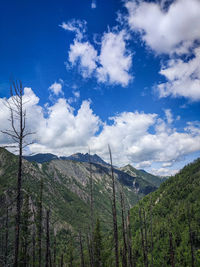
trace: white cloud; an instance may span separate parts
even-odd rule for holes
[[[96,4],[96,0],[92,0],[91,7],[93,9],[95,9],[97,7]]]
[[[98,82],[113,84],[119,84],[123,86],[127,86],[129,82],[133,77],[129,73],[132,61],[132,54],[127,50],[126,46],[126,42],[128,38],[128,34],[126,30],[111,32],[107,32],[103,34],[101,41],[99,45],[99,51],[88,41],[83,41],[83,36],[85,32],[85,27],[81,26],[81,23],[74,20],[73,19],[73,23],[62,23],[61,27],[68,31],[72,31],[76,33],[73,44],[70,45],[69,54],[68,59],[72,66],[77,65],[80,72],[84,78],[91,77],[92,75],[97,78]]]
[[[200,150],[200,121],[188,122],[185,128],[182,132],[178,131],[156,114],[147,114],[140,112],[124,112],[111,118],[109,123],[103,123],[98,116],[94,114],[90,106],[90,101],[83,101],[79,109],[76,111],[71,107],[65,98],[59,98],[53,105],[48,105],[44,108],[39,105],[39,99],[30,88],[25,88],[23,99],[26,103],[25,107],[27,112],[27,128],[37,133],[32,137],[35,143],[29,147],[32,153],[49,152],[61,155],[69,155],[76,152],[88,152],[88,145],[92,152],[99,154],[105,160],[109,161],[107,145],[110,144],[113,155],[113,164],[120,166],[130,163],[138,167],[152,167],[153,163],[164,164],[160,167],[164,168],[167,174],[167,167],[174,164],[179,161],[184,157]],[[9,127],[9,113],[5,106],[5,99],[0,98],[0,124],[2,130]],[[13,142],[0,132],[0,141],[1,145]],[[168,174],[172,171],[169,168]],[[162,170],[158,170],[160,175]],[[99,127],[101,124],[101,131]]]
[[[101,51],[99,57],[99,62],[101,66],[97,69],[97,76],[99,81],[102,82],[106,82],[106,81],[112,84],[120,84],[124,86],[128,85],[128,84],[132,77],[131,76],[128,72],[129,72],[131,64],[132,58],[131,59],[131,54],[127,52],[126,45],[126,41],[125,41],[127,37],[125,31],[122,31],[117,33],[109,32],[104,34],[102,38],[101,47]]]
[[[164,112],[165,110],[165,115],[168,123],[171,124],[173,121],[173,116],[170,109],[165,109]]]
[[[60,83],[54,82],[49,88],[49,90],[55,94],[56,96],[63,93],[62,88],[62,84]]]
[[[68,104],[66,99],[60,98],[52,105],[44,108],[39,105],[39,99],[30,88],[25,88],[23,98],[27,115],[27,123],[26,121],[27,129],[37,133],[32,137],[35,143],[29,147],[31,152],[40,152],[40,148],[42,152],[62,153],[65,155],[69,153],[70,149],[74,151],[80,150],[81,151],[87,147],[87,141],[97,132],[101,122],[99,118],[95,115],[90,107],[90,101],[83,101],[80,108],[75,115],[72,107]],[[9,116],[9,112],[4,104],[5,100],[0,98],[0,110],[4,111],[4,115],[0,116],[0,124],[2,130],[9,128],[10,124],[8,120]],[[0,143],[3,144],[13,142],[7,136],[0,133]]]
[[[197,124],[193,125],[192,131],[188,131],[180,132],[174,129],[155,114],[134,113],[130,112],[131,113],[123,113],[113,118],[114,122],[110,125],[105,124],[103,130],[99,135],[92,138],[90,146],[98,154],[99,154],[108,160],[107,145],[109,143],[113,151],[113,159],[116,165],[123,165],[129,163],[140,163],[149,161],[154,162],[174,162],[181,159],[181,157],[200,150],[200,142],[199,127]],[[155,134],[150,133],[150,128],[154,128]]]
[[[175,52],[179,54],[187,53],[189,48],[193,45],[194,41],[200,40],[200,35],[199,31],[200,25],[200,0],[175,0],[170,6],[167,10],[163,10],[161,5],[157,3],[147,2],[143,1],[139,1],[137,5],[135,1],[128,1],[125,5],[129,13],[128,18],[128,22],[130,27],[133,31],[137,31],[141,33],[143,39],[149,47],[159,53],[166,53],[170,54]]]
[[[193,101],[197,101],[200,100],[200,63],[199,65],[200,59],[200,48],[196,48],[194,51],[194,57],[187,62],[181,59],[173,59],[169,60],[167,66],[163,66],[160,72],[168,81],[165,83],[159,84],[157,88],[159,92],[160,97],[165,97],[171,95],[174,97],[184,97],[188,98]]]
[[[70,45],[69,57],[69,61],[72,65],[73,66],[77,63],[81,64],[80,65],[79,69],[83,76],[83,77],[87,77],[91,76],[92,72],[96,69],[97,65],[96,66],[97,57],[97,53],[93,46],[88,42],[80,42],[76,40],[75,40],[73,44]]]
[[[157,168],[152,168],[151,171],[152,174],[159,176],[171,176],[176,174],[176,172],[177,174],[179,170],[175,169],[176,170],[172,169],[165,168],[161,168],[155,169]]]
[[[64,22],[60,25],[59,26],[65,30],[73,32],[75,32],[76,36],[77,41],[78,40],[81,40],[83,38],[86,31],[86,24],[87,24],[85,20],[77,20],[73,19],[71,20],[67,23]]]

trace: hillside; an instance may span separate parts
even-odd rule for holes
[[[166,179],[167,178],[162,178],[151,174],[143,170],[138,170],[129,164],[121,168],[120,169],[124,172],[125,172],[134,177],[139,177],[137,178],[141,177],[144,180],[152,184],[157,187],[159,187],[163,181],[164,182]]]
[[[170,178],[161,185],[159,189],[145,197],[131,210],[131,220],[133,247],[133,258],[137,265],[138,266],[144,266],[144,252],[142,248],[142,241],[141,234],[143,230],[144,243],[146,244],[146,254],[148,255],[146,263],[151,263],[153,258],[153,266],[200,266],[200,158],[193,163],[185,167],[176,175]],[[139,215],[139,210],[141,210],[141,214],[142,220]],[[152,239],[151,236],[151,226],[152,228]],[[192,258],[192,252],[193,250],[193,261]]]
[[[76,229],[79,227],[79,218],[81,218],[82,226],[87,225],[89,216],[89,197],[90,187],[89,183],[90,171],[90,166],[88,162],[82,162],[71,160],[51,159],[51,160],[42,164],[34,162],[33,163],[23,160],[23,187],[26,192],[30,192],[33,203],[36,201],[40,185],[40,181],[42,178],[44,185],[44,205],[52,209],[52,217],[59,221],[59,225],[67,225]],[[91,165],[92,167],[92,173],[94,193],[94,202],[96,214],[100,217],[105,229],[110,229],[108,222],[112,222],[110,203],[111,189],[110,166],[107,164],[104,165],[95,163]],[[128,201],[128,206],[133,206],[140,198],[149,193],[156,190],[155,186],[141,178],[136,178],[118,169],[114,169],[114,173],[116,178],[117,204],[117,208],[119,212],[119,193],[123,184],[124,189],[124,193]],[[9,190],[11,195],[15,191],[16,183],[17,161],[17,157],[2,148],[0,150],[0,182],[1,188],[0,195],[5,195]],[[52,154],[45,155],[45,159],[52,158]],[[40,156],[40,161],[42,161],[41,154]]]

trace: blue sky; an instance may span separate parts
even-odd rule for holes
[[[200,108],[200,31],[200,0],[152,1],[89,0],[45,1],[8,1],[1,3],[0,26],[1,39],[0,44],[0,111],[1,109],[0,122],[2,129],[10,127],[7,121],[9,114],[4,105],[5,98],[9,99],[9,87],[10,79],[20,79],[25,87],[24,98],[30,100],[26,107],[28,114],[28,126],[36,132],[34,139],[35,143],[29,147],[29,153],[49,152],[61,155],[67,155],[78,152],[87,152],[89,147],[92,152],[98,154],[106,160],[108,159],[107,143],[111,145],[115,164],[120,166],[130,163],[137,167],[162,175],[174,173],[184,165],[200,155],[200,124],[199,120]],[[2,145],[13,142],[1,134],[0,141]]]

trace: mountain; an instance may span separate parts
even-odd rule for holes
[[[55,159],[59,159],[59,157],[53,154],[49,153],[41,153],[37,154],[29,156],[23,156],[23,158],[31,162],[35,162],[40,163],[48,162]]]
[[[197,159],[196,161],[186,166],[176,175],[170,178],[160,185],[160,187],[154,192],[146,196],[135,205],[131,210],[131,215],[130,222],[132,231],[133,253],[133,260],[139,266],[151,265],[153,258],[153,266],[157,267],[162,266],[200,266],[200,159]],[[144,264],[144,255],[147,254],[146,259]]]
[[[31,162],[35,162],[40,163],[48,162],[55,159],[67,160],[71,160],[81,162],[88,162],[101,164],[105,165],[109,165],[109,164],[100,158],[97,154],[91,155],[90,156],[87,152],[86,154],[81,153],[77,153],[70,156],[61,156],[59,157],[53,154],[49,153],[40,153],[38,154],[37,154],[29,156],[24,156],[22,157]]]
[[[88,162],[101,164],[105,165],[109,165],[109,164],[100,158],[97,154],[91,155],[87,154],[89,153],[84,154],[80,153],[77,153],[70,156],[66,157],[59,157],[62,159],[67,160],[71,160],[81,162]]]
[[[153,175],[143,170],[138,170],[129,164],[119,169],[123,170],[122,171],[127,173],[134,177],[141,178],[146,181],[152,184],[157,187],[159,187],[163,181],[164,182],[167,179],[165,178]]]
[[[75,266],[80,266],[80,253],[78,239],[79,233],[83,232],[84,254],[88,255],[87,248],[87,244],[88,232],[91,224],[90,203],[90,184],[92,175],[94,203],[94,217],[99,218],[103,238],[106,247],[108,237],[111,236],[112,226],[112,217],[111,194],[112,188],[110,164],[92,163],[84,162],[68,159],[54,158],[54,155],[45,154],[44,158],[40,155],[40,162],[47,161],[43,163],[31,162],[23,158],[23,171],[22,190],[24,197],[29,194],[30,211],[29,234],[33,232],[33,225],[37,226],[39,198],[40,194],[41,181],[43,181],[43,225],[45,225],[46,211],[50,209],[50,239],[54,240],[56,232],[57,256],[57,266],[60,266],[60,258],[64,249],[72,247],[73,251]],[[1,206],[0,213],[0,225],[4,225],[0,229],[0,236],[4,236],[6,227],[5,216],[8,207],[9,214],[8,218],[9,236],[10,243],[9,250],[11,256],[13,252],[13,249],[14,229],[13,225],[15,212],[16,185],[18,164],[18,157],[0,147],[0,202]],[[127,207],[132,207],[142,198],[146,195],[156,190],[157,186],[142,178],[142,176],[133,175],[118,168],[114,168],[114,172],[116,187],[116,202],[118,222],[120,226],[121,217],[120,193],[123,187],[124,196]],[[106,250],[104,257],[106,262],[109,257],[107,253],[111,254],[110,250]],[[65,257],[66,262],[71,256],[68,254],[71,250],[67,250]],[[43,261],[42,266],[45,266],[44,256],[45,248],[45,244],[43,247]],[[43,226],[43,245],[45,240],[45,226]],[[31,241],[29,241],[29,252],[32,253],[32,248]],[[12,265],[12,257],[9,257],[9,264]],[[22,218],[28,213],[23,210]],[[89,265],[89,260],[87,255],[86,261]],[[109,262],[106,266],[113,266]],[[0,248],[2,243],[0,238]],[[25,201],[22,207],[24,209]]]
[[[40,186],[40,180],[43,179],[44,187],[44,205],[51,208],[53,217],[57,218],[59,225],[69,225],[77,230],[79,223],[79,218],[82,218],[82,223],[86,225],[88,222],[89,214],[90,184],[90,164],[87,162],[83,162],[67,159],[58,159],[51,154],[44,154],[44,159],[40,153],[36,158],[40,162],[51,159],[52,160],[42,163],[30,162],[24,159],[23,162],[23,186],[25,191],[29,191],[31,195],[33,203],[35,203],[38,195],[38,189]],[[101,219],[104,223],[104,227],[108,229],[106,221],[111,219],[110,201],[111,193],[111,187],[110,166],[107,164],[103,164],[91,163],[94,194],[95,208]],[[121,186],[123,185],[126,198],[129,206],[133,206],[141,197],[157,189],[157,187],[146,181],[141,178],[137,178],[119,169],[114,168],[114,174],[116,179],[117,205],[118,212],[120,215],[120,194]],[[2,195],[10,189],[11,196],[14,192],[16,187],[17,167],[17,157],[4,149],[0,148],[0,181],[1,189],[0,194]],[[98,156],[93,157],[99,160]],[[76,157],[80,159],[80,154]],[[33,157],[32,155],[31,162]]]

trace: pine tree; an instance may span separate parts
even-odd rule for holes
[[[119,267],[119,253],[118,236],[118,230],[117,219],[116,202],[116,195],[115,184],[114,173],[112,161],[112,156],[110,146],[108,146],[110,158],[111,171],[112,187],[112,204],[113,222],[113,230],[115,246],[115,263],[116,267]]]

